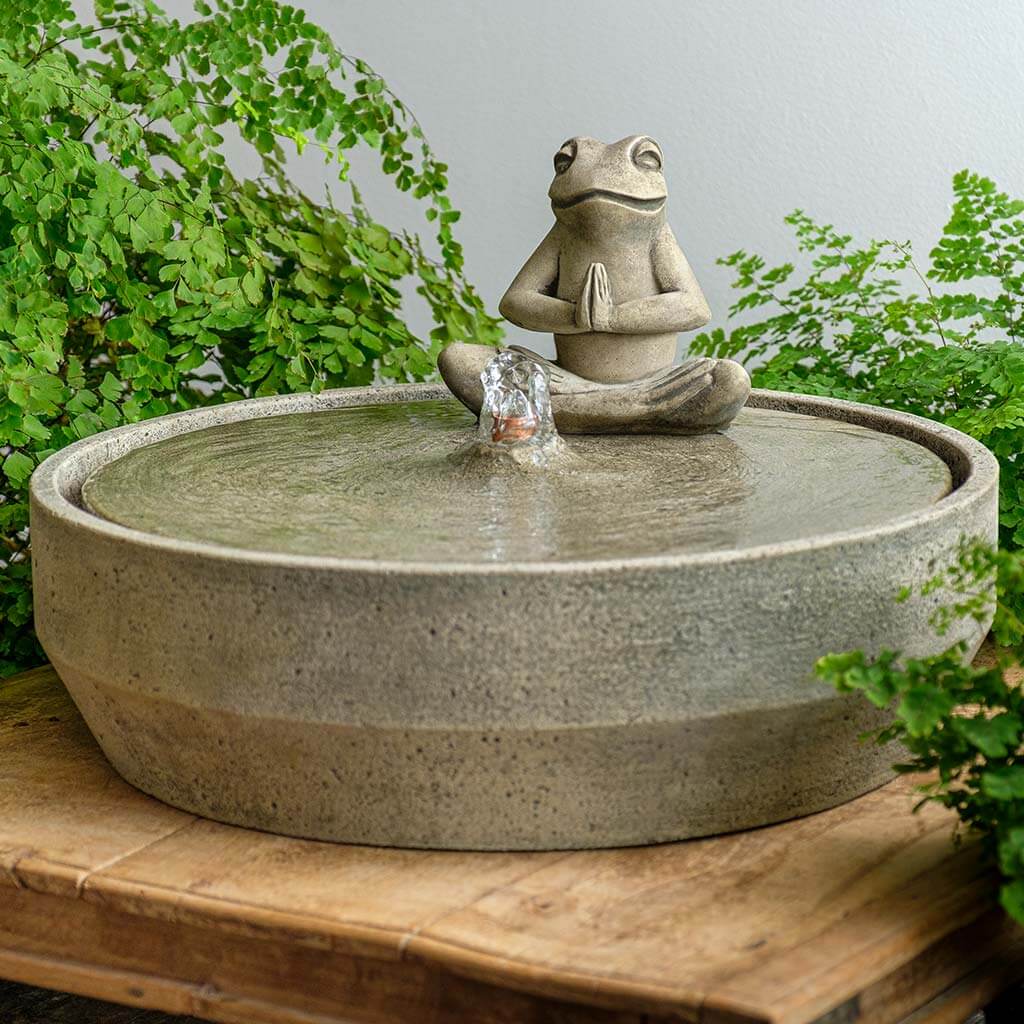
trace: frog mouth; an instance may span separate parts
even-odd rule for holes
[[[609,201],[635,209],[652,211],[660,208],[665,202],[666,196],[644,199],[608,190],[598,189],[591,189],[564,200],[552,201],[552,207],[559,209],[566,209],[588,201],[597,199]]]

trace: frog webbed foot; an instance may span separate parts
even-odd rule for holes
[[[745,369],[734,360],[693,357],[647,380],[643,398],[652,416],[666,425],[674,425],[681,429],[712,430],[730,423],[744,405],[751,390],[750,378]]]
[[[665,408],[682,405],[713,386],[714,381],[713,372],[715,361],[708,358],[696,357],[637,382],[637,386],[644,401],[652,407],[660,407]]]

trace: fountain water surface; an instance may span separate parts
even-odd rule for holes
[[[475,453],[476,424],[455,401],[432,401],[258,418],[186,433],[137,450],[97,470],[82,489],[85,506],[110,521],[169,538],[293,555],[418,562],[591,561],[743,549],[874,526],[931,507],[951,490],[950,468],[933,452],[912,441],[838,421],[770,410],[746,409],[729,432],[681,440],[669,437],[572,437],[564,442],[568,456],[536,474],[459,456],[469,445]],[[532,453],[536,436],[516,442]]]

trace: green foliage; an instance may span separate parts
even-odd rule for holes
[[[793,262],[771,267],[759,256],[737,251],[719,262],[735,270],[735,286],[742,293],[730,312],[746,321],[727,332],[720,329],[698,336],[692,351],[751,363],[754,386],[837,397],[889,407],[937,419],[979,439],[997,455],[1001,468],[1001,544],[1010,551],[1024,548],[1024,283],[1024,201],[1010,198],[986,178],[963,170],[952,180],[955,200],[951,216],[924,272],[914,262],[909,244],[875,241],[861,247],[829,225],[818,225],[799,210],[787,218],[810,269],[799,274]],[[1024,615],[1024,598],[1020,594],[1004,603],[1015,617],[998,616],[996,630],[1003,643],[1021,638],[1016,629]]]
[[[94,21],[79,21],[67,0],[10,0],[0,21],[0,442],[0,675],[42,660],[32,630],[26,484],[35,465],[54,450],[98,430],[197,405],[271,393],[423,378],[433,372],[437,350],[451,339],[497,342],[500,331],[462,275],[463,258],[451,228],[459,216],[446,195],[446,166],[435,158],[414,116],[368,65],[342,52],[297,9],[269,0],[195,0],[196,21],[183,25],[169,18],[150,0],[96,0]],[[390,231],[372,219],[353,186],[350,209],[315,203],[287,180],[284,151],[315,146],[346,180],[349,152],[361,143],[379,151],[381,171],[424,204],[426,217],[434,223],[440,261],[431,260],[415,233]],[[398,283],[413,276],[437,323],[428,340],[413,337],[403,319]],[[228,164],[225,142],[246,149],[244,179]]]
[[[985,442],[1001,462],[1000,551],[976,542],[964,544],[954,565],[923,587],[923,595],[953,596],[932,618],[940,635],[964,617],[986,623],[995,603],[995,639],[1019,650],[1024,634],[1024,316],[1024,201],[1009,198],[987,179],[966,171],[955,175],[953,211],[925,271],[914,262],[909,244],[874,240],[865,246],[798,211],[786,219],[794,228],[805,272],[792,263],[769,267],[761,257],[739,251],[720,261],[734,270],[741,295],[730,311],[742,321],[730,331],[718,330],[697,337],[693,351],[750,362],[755,386],[836,397],[889,407],[940,420]],[[936,773],[923,795],[954,810],[965,825],[978,830],[1006,876],[1001,895],[1006,910],[1024,923],[1024,693],[1019,684],[1019,656],[1003,649],[993,667],[977,668],[965,664],[965,646],[958,644],[933,658],[905,659],[887,649],[871,660],[861,651],[831,654],[818,661],[817,675],[843,693],[856,692],[893,715],[890,724],[873,735],[878,742],[901,741],[910,756],[896,771]]]
[[[1020,658],[1002,650],[993,667],[973,667],[965,662],[963,643],[930,658],[900,660],[895,652],[885,650],[872,660],[861,651],[827,655],[816,666],[817,675],[843,693],[859,692],[879,708],[892,709],[892,722],[873,735],[878,742],[900,741],[911,757],[895,769],[900,772],[933,772],[935,780],[921,787],[926,800],[933,800],[955,811],[963,824],[979,832],[988,851],[997,859],[1004,878],[1000,896],[1005,910],[1024,924],[1024,689],[1020,686]],[[992,609],[993,582],[1003,601],[1018,607],[1024,592],[1024,552],[997,551],[978,543],[965,544],[955,565],[923,588],[924,593],[947,592],[955,596],[952,604],[940,608],[933,621],[940,635],[965,616],[984,622]]]

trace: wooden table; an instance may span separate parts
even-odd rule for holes
[[[521,854],[397,851],[302,841],[224,826],[172,809],[130,788],[109,768],[52,670],[43,669],[0,683],[0,978],[236,1024],[570,1024],[651,1024],[659,1020],[726,1024],[957,1023],[1024,975],[1024,935],[996,909],[994,875],[980,864],[975,844],[952,847],[952,817],[935,806],[913,816],[910,783],[899,781],[845,806],[794,822],[724,837],[639,849]]]

